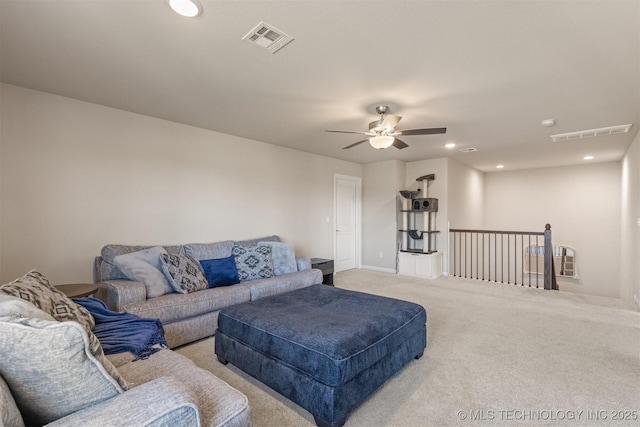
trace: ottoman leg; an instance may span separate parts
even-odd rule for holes
[[[228,361],[222,357],[221,356],[217,356],[218,361],[224,365],[227,365],[228,363]]]
[[[342,422],[335,422],[334,424],[330,424],[319,418],[315,416],[314,415],[314,420],[317,426],[320,427],[342,427],[347,419],[340,421]]]
[[[416,356],[415,357],[416,360],[421,358],[423,356],[424,352],[424,351],[422,352]]]

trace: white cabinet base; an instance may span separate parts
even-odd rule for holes
[[[434,253],[430,254],[403,252],[399,252],[398,257],[398,274],[434,279],[442,275],[442,262],[443,258],[442,253]]]

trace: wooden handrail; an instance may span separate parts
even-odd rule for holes
[[[546,233],[542,232],[533,232],[513,231],[509,231],[483,230],[461,229],[449,229],[450,232],[463,232],[474,233],[497,234],[507,234],[530,235],[535,235],[542,236]]]

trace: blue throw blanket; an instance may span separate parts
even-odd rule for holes
[[[144,359],[163,348],[167,348],[163,327],[159,319],[141,318],[130,313],[110,311],[102,300],[91,297],[73,299],[76,303],[84,307],[91,313],[95,320],[95,326],[92,331],[101,343],[105,354],[113,354],[128,351],[137,356],[134,360]]]

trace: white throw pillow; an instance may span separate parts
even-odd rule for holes
[[[143,250],[126,254],[119,255],[114,258],[114,264],[131,280],[145,283],[147,290],[147,298],[152,298],[174,292],[170,284],[162,270],[161,255],[169,253],[163,247],[158,246]]]

